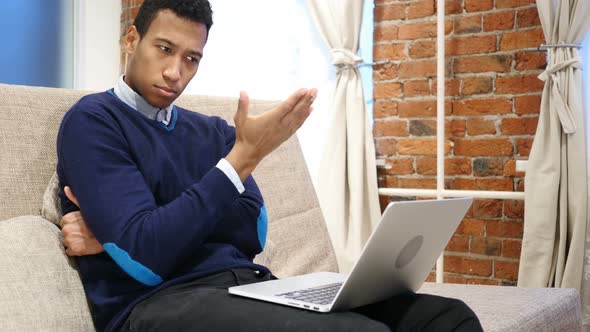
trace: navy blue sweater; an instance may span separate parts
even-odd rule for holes
[[[252,263],[254,256],[262,251],[266,236],[267,219],[262,197],[253,178],[249,176],[244,183],[245,191],[241,195],[227,176],[214,165],[228,154],[235,142],[235,129],[218,117],[209,117],[177,107],[173,109],[172,120],[168,126],[150,119],[131,108],[109,91],[84,97],[67,112],[60,127],[57,140],[58,172],[63,214],[77,210],[76,206],[65,197],[62,187],[69,185],[78,199],[84,219],[106,251],[101,254],[77,257],[85,292],[92,306],[94,323],[98,330],[116,330],[123,322],[136,304],[157,291],[178,283],[232,268],[243,267],[269,272],[266,268]]]

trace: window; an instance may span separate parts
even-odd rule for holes
[[[544,52],[524,52],[521,47],[538,47],[543,41],[543,34],[536,16],[534,4],[521,4],[512,9],[496,10],[491,1],[478,7],[456,1],[438,0],[436,6],[432,3],[377,2],[375,12],[375,61],[383,64],[375,67],[375,131],[377,153],[384,162],[379,170],[381,202],[384,207],[390,196],[439,198],[468,196],[477,198],[468,217],[448,245],[444,255],[449,258],[447,281],[464,283],[515,284],[524,214],[523,172],[515,172],[516,161],[527,158],[534,133],[543,83],[536,78],[543,68],[545,56]],[[436,281],[443,281],[443,264],[437,264]],[[514,18],[526,12],[533,18],[522,23]],[[437,93],[444,80],[445,95]],[[437,51],[437,44],[442,41],[446,49]],[[519,41],[508,46],[511,37]],[[492,20],[493,16],[509,18]]]
[[[328,128],[335,78],[335,70],[331,64],[331,57],[308,12],[304,0],[286,0],[282,1],[262,0],[245,1],[235,0],[211,0],[214,13],[214,22],[198,73],[184,93],[237,97],[241,89],[247,91],[251,98],[282,100],[299,87],[315,87],[320,90],[315,105],[315,110],[297,134],[312,178],[315,182],[325,133]]]
[[[61,0],[33,1],[29,0],[22,0],[18,1],[1,1],[0,6],[0,28],[3,32],[5,49],[0,55],[0,83],[57,87],[70,87],[71,83],[66,74],[69,63],[62,60],[67,56],[65,51],[68,38],[64,27],[68,12],[68,5]]]

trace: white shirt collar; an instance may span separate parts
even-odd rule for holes
[[[170,123],[171,115],[174,105],[172,104],[162,110],[151,105],[141,96],[128,86],[124,79],[124,75],[121,75],[118,81],[114,88],[115,95],[126,104],[132,108],[138,111],[150,119],[160,122],[167,126]]]

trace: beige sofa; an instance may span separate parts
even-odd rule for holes
[[[56,184],[54,173],[56,164],[55,147],[57,129],[65,111],[86,92],[78,91],[5,85],[0,85],[0,331],[94,331],[80,279],[74,261],[66,256],[57,224],[60,217],[55,198]],[[323,219],[297,140],[293,138],[268,157],[257,169],[254,174],[265,198],[270,219],[267,248],[256,260],[270,267],[276,275],[282,277],[314,271],[337,271],[336,261]],[[439,284],[426,283],[420,291],[463,299],[477,312],[486,331],[578,331],[581,318],[578,292],[571,289],[522,289],[514,287],[505,287]],[[184,96],[177,104],[202,113],[218,115],[230,121],[236,108],[236,99]],[[259,112],[272,107],[272,102],[253,101],[252,112]]]

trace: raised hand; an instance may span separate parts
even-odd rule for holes
[[[311,105],[317,96],[317,89],[300,89],[293,94],[273,109],[262,114],[253,116],[248,114],[249,104],[249,97],[245,92],[241,92],[238,104],[238,109],[234,118],[236,129],[236,143],[226,158],[235,169],[243,182],[263,158],[284,142],[299,129],[312,111]]]
[[[63,216],[60,223],[62,226],[62,232],[64,239],[64,245],[66,248],[66,254],[69,256],[77,256],[92,255],[100,253],[104,251],[103,246],[98,241],[86,224],[80,211],[74,211]],[[80,207],[78,202],[70,187],[67,186],[63,189],[66,195],[76,206]]]

